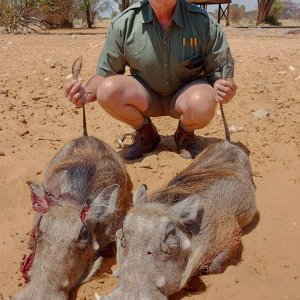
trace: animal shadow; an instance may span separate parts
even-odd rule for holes
[[[112,274],[112,266],[117,264],[116,263],[116,247],[114,243],[111,243],[104,249],[100,251],[100,257],[101,255],[103,257],[103,261],[101,266],[99,270],[92,276],[91,280],[95,279],[99,279],[104,274]],[[74,300],[78,299],[78,296],[77,296],[80,286],[78,286],[71,292],[69,300]]]
[[[200,274],[199,272],[191,277],[185,288],[179,292],[169,298],[171,300],[179,300],[187,296],[199,295],[200,294],[206,291],[207,287],[203,281],[199,278]]]

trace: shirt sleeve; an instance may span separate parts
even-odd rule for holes
[[[206,48],[206,58],[204,64],[204,69],[206,77],[209,82],[212,86],[214,82],[222,77],[222,66],[224,66],[224,56],[226,60],[227,55],[232,59],[226,37],[219,24],[210,20],[210,36],[207,43]],[[232,63],[232,67],[231,71],[233,76],[233,60]]]
[[[124,74],[125,72],[126,61],[124,55],[124,48],[123,44],[120,39],[114,31],[113,24],[112,24],[109,29],[105,43],[101,53],[98,60],[96,70],[96,74],[105,77],[112,76],[110,75]]]

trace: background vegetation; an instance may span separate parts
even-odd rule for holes
[[[48,28],[71,28],[74,24],[74,20],[80,20],[87,28],[92,28],[96,19],[105,16],[109,18],[117,14],[119,10],[123,10],[138,0],[34,0],[0,0],[0,26],[4,26],[6,32],[11,33],[27,33]],[[232,4],[230,10],[230,24],[239,24],[243,19],[247,19],[251,22],[258,24],[265,23],[273,25],[281,25],[278,19],[289,19],[300,20],[300,5],[292,0],[258,0],[258,9],[247,13],[244,5]]]

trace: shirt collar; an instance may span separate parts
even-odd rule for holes
[[[177,0],[177,2],[174,13],[172,19],[176,25],[180,27],[185,27],[183,26],[182,17],[182,10],[180,9],[182,4],[180,0]],[[149,23],[153,21],[153,11],[148,1],[145,2],[147,2],[142,12],[143,16],[143,23]]]

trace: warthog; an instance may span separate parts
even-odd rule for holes
[[[248,157],[239,147],[227,142],[222,142],[214,144],[201,153],[190,166],[180,173],[163,188],[148,197],[146,193],[146,186],[142,185],[134,197],[134,205],[125,218],[122,229],[117,231],[117,263],[118,269],[114,272],[119,279],[118,287],[110,295],[102,297],[95,295],[99,299],[124,299],[128,300],[139,299],[165,299],[169,296],[181,290],[187,283],[190,277],[198,271],[204,271],[211,273],[223,271],[226,264],[240,246],[240,236],[241,228],[249,224],[253,219],[257,211],[255,204],[255,188],[253,184],[251,168]]]
[[[101,251],[115,240],[116,230],[122,226],[122,221],[131,199],[132,183],[125,169],[125,165],[117,153],[110,147],[103,142],[94,137],[83,136],[70,142],[63,147],[50,162],[47,168],[43,185],[29,182],[31,193],[33,208],[36,212],[36,220],[32,233],[31,244],[33,252],[22,262],[21,269],[25,278],[31,281],[13,298],[27,300],[66,299],[74,288],[95,273],[101,264]]]

